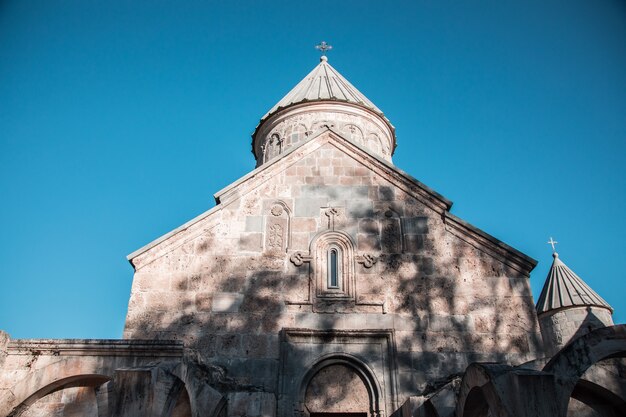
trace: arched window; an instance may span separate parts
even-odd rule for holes
[[[341,263],[340,261],[341,253],[339,248],[333,246],[329,249],[327,258],[328,260],[327,275],[327,284],[329,289],[340,289],[340,279],[339,281]]]
[[[354,290],[355,286],[354,277],[354,244],[349,236],[343,232],[333,231],[327,231],[313,238],[310,248],[313,259],[313,272],[315,276],[316,298],[337,299],[354,299]]]

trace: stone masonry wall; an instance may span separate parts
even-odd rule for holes
[[[274,392],[277,385],[279,358],[279,331],[283,328],[332,329],[393,329],[396,344],[398,400],[424,392],[452,374],[462,372],[472,361],[504,361],[517,364],[532,358],[540,341],[528,277],[448,232],[441,209],[401,184],[395,175],[377,170],[359,158],[360,152],[350,144],[344,145],[329,133],[307,143],[275,163],[264,166],[226,192],[215,210],[132,260],[136,266],[124,338],[180,339],[205,361],[225,370],[221,390]],[[323,297],[318,276],[326,264],[315,243],[323,241],[333,229],[337,236],[347,236],[342,273],[348,273],[345,298],[336,301]]]

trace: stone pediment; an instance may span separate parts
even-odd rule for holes
[[[215,194],[216,206],[126,257],[136,270],[203,234],[220,235],[220,230],[234,215],[230,210],[224,218],[222,211],[246,196],[265,187],[284,172],[309,157],[323,151],[324,147],[330,146],[357,162],[363,172],[374,175],[406,195],[410,196],[434,214],[441,216],[448,232],[499,261],[526,275],[535,267],[536,261],[477,228],[449,213],[452,202],[393,165],[372,154],[366,149],[346,138],[340,133],[329,127],[326,127],[315,136],[285,153],[280,157],[261,166]],[[283,193],[288,194],[288,190],[284,187]]]

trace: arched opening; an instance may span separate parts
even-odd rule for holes
[[[483,392],[481,387],[474,387],[469,391],[464,407],[462,417],[486,417],[490,416],[489,410],[489,406],[486,398]]]
[[[307,417],[361,417],[378,416],[385,412],[384,400],[382,399],[381,388],[371,369],[359,359],[351,355],[343,354],[324,357],[307,371],[303,377],[300,384],[298,401],[302,407],[300,411]]]
[[[97,416],[97,409],[96,388],[109,380],[111,378],[101,375],[77,375],[56,381],[40,389],[25,400],[9,415],[12,417],[38,417],[44,415],[68,415]]]
[[[598,329],[576,339],[555,355],[542,370],[557,375],[561,382],[555,401],[558,408],[558,415],[562,417],[567,416],[571,401],[573,406],[577,403],[586,404],[578,399],[573,392],[577,389],[585,388],[580,379],[589,368],[606,359],[626,357],[626,325],[616,325]],[[585,405],[589,408],[589,404]]]
[[[192,415],[190,400],[187,391],[184,386],[183,386],[175,402],[174,407],[171,414],[171,417],[191,417]]]
[[[322,368],[315,374],[308,384],[305,395],[305,407],[311,417],[337,417],[341,416],[362,417],[368,417],[372,401],[370,393],[364,380],[351,366],[343,363],[337,363]]]
[[[573,391],[569,401],[567,415],[570,416],[593,416],[614,417],[626,415],[626,401],[607,389],[592,382],[581,379],[578,382]]]

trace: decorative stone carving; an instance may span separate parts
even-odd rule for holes
[[[332,207],[327,209],[324,213],[328,219],[328,228],[332,230],[334,230],[335,222],[335,216],[337,216],[339,212],[338,211],[338,210]]]
[[[369,254],[362,254],[362,255],[355,258],[356,262],[361,264],[366,268],[370,268],[377,263],[378,259],[377,257]]]
[[[298,267],[300,266],[305,262],[309,262],[311,261],[311,257],[307,255],[304,255],[302,252],[299,251],[295,252],[290,256],[290,260],[294,265]]]
[[[276,204],[272,206],[271,211],[270,211],[272,215],[278,217],[282,215],[284,211],[283,207],[279,204]]]
[[[404,249],[403,244],[402,224],[399,215],[393,210],[390,208],[384,211],[384,218],[380,220],[381,226],[381,242],[383,253],[402,253]]]
[[[283,227],[279,224],[274,224],[269,227],[268,246],[272,249],[281,249],[284,243],[283,236]]]
[[[285,203],[279,201],[272,204],[264,217],[265,217],[265,251],[276,254],[284,253],[288,250],[290,229],[290,213]]]

